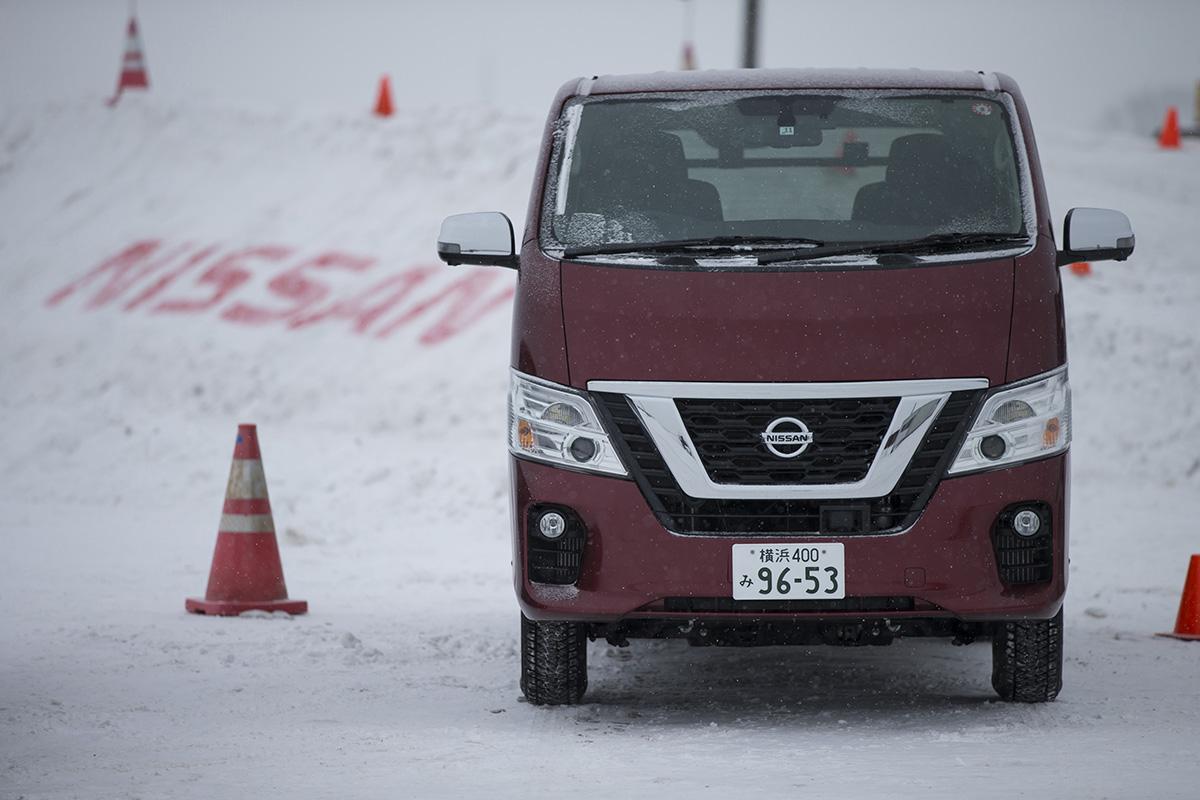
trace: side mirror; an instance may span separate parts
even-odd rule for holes
[[[488,265],[518,268],[518,259],[515,251],[513,228],[508,216],[498,212],[483,212],[452,215],[443,221],[437,240],[438,256],[449,265],[469,264],[476,265]]]
[[[1124,213],[1115,210],[1096,208],[1074,208],[1069,211],[1064,221],[1063,248],[1057,255],[1057,264],[1061,266],[1079,261],[1126,260],[1134,250],[1135,240],[1130,221]]]

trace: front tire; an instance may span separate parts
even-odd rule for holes
[[[1061,609],[1056,616],[1047,620],[1022,620],[1000,623],[993,638],[993,662],[992,685],[1003,701],[1037,703],[1054,701],[1062,687],[1063,641],[1062,619],[1064,614]]]
[[[585,624],[566,622],[538,622],[521,616],[521,690],[530,703],[537,705],[572,705],[580,702],[587,686],[587,629]]]

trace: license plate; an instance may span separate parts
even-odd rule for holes
[[[804,600],[841,599],[845,597],[845,582],[844,545],[840,543],[818,543],[806,545],[784,544],[737,544],[732,546],[733,598],[739,600]]]

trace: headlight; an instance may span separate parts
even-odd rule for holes
[[[510,450],[515,455],[584,470],[623,476],[627,473],[600,421],[596,411],[586,396],[572,389],[525,375],[514,370],[511,374],[509,404]]]
[[[949,475],[1008,465],[1065,451],[1071,440],[1071,409],[1068,377],[1065,366],[1052,372],[996,391],[987,398],[949,471]]]

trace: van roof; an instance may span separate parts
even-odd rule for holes
[[[574,94],[614,94],[665,91],[741,90],[776,89],[946,89],[998,91],[1015,87],[1008,77],[992,72],[907,69],[824,69],[797,68],[793,69],[752,69],[669,71],[636,74],[606,75],[580,78]]]

